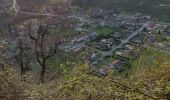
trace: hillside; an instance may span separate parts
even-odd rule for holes
[[[170,21],[170,1],[166,0],[83,0],[4,0],[0,0],[0,8],[4,11],[10,9],[15,13],[5,14],[3,12],[3,16],[0,20],[0,100],[170,100],[170,23],[167,21]]]
[[[134,13],[134,12],[137,13],[142,13],[146,14],[151,15],[160,19],[161,20],[166,21],[170,21],[170,11],[169,13],[170,5],[170,1],[168,0],[83,0],[86,2],[82,2],[81,0],[78,0],[78,3],[77,4],[81,6],[87,8],[85,7],[89,7],[106,8],[121,7],[123,10]]]
[[[150,100],[170,100],[170,88],[169,79],[170,79],[169,75],[170,67],[169,56],[158,51],[155,51],[151,49],[147,49],[141,55],[135,62],[135,67],[137,71],[133,74],[128,77],[124,78],[120,78],[116,73],[111,71],[107,77],[99,77],[94,73],[88,70],[88,66],[85,64],[77,64],[71,71],[67,72],[65,71],[65,67],[63,64],[62,69],[63,69],[62,73],[67,73],[59,79],[55,80],[39,85],[29,83],[29,80],[21,81],[16,71],[6,66],[4,71],[0,71],[0,83],[1,81],[0,90],[0,98],[6,100],[13,98],[13,100],[23,99],[36,100],[42,99],[49,100],[53,99],[62,100],[80,100],[84,99],[93,100],[97,98],[103,100],[117,99],[120,100],[145,100],[143,99]],[[147,61],[153,60],[154,61],[151,63]],[[31,75],[33,74],[29,74],[29,76]]]
[[[24,21],[29,19],[27,15],[24,15],[19,13],[15,13],[13,7],[12,9],[13,3],[15,1],[11,0],[0,0],[0,30],[5,30],[6,32],[7,24],[11,23],[9,24],[17,24]],[[49,8],[53,8],[57,13],[57,7],[55,3],[60,0],[16,0],[17,5],[17,9],[24,12],[28,12],[32,13],[39,12],[44,12]],[[54,2],[51,2],[52,1]]]

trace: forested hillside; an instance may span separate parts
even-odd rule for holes
[[[100,8],[100,7],[108,9],[108,8],[110,9],[111,8],[120,7],[126,11],[128,11],[134,13],[142,13],[151,15],[156,17],[162,20],[166,21],[170,21],[170,11],[169,13],[170,5],[170,1],[168,0],[84,0],[84,2],[81,1],[83,0],[77,0],[78,2],[77,4],[81,6],[86,8],[87,7],[95,7]],[[87,3],[84,3],[85,2]]]

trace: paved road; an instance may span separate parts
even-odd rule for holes
[[[79,47],[87,47],[92,49],[98,52],[102,52],[104,57],[110,55],[114,54],[113,53],[113,51],[114,51],[119,48],[120,48],[125,44],[129,42],[130,40],[131,39],[142,31],[144,27],[145,27],[151,22],[146,22],[146,24],[145,22],[141,28],[137,30],[132,33],[131,34],[127,39],[120,41],[122,42],[118,45],[117,46],[113,45],[111,50],[109,51],[101,51],[93,47],[91,47],[84,44],[89,40],[79,43],[75,44],[77,45],[72,45],[70,46],[70,50],[72,50]]]
[[[112,50],[104,52],[103,53],[104,56],[107,56],[112,54],[113,52],[114,51],[119,48],[120,48],[125,44],[129,42],[130,40],[131,39],[138,34],[145,28],[143,27],[145,27],[151,22],[145,22],[147,23],[143,24],[143,26],[139,29],[136,31],[132,33],[131,34],[127,39],[121,41],[121,43],[117,46],[112,46]]]
[[[136,31],[131,34],[128,38],[122,41],[121,42],[118,46],[112,46],[112,50],[105,52],[103,52],[103,56],[98,59],[98,61],[99,61],[103,60],[105,56],[109,56],[113,54],[113,50],[114,51],[119,48],[121,48],[124,44],[128,43],[130,39],[131,39],[142,31],[144,27],[145,27],[151,22],[147,22],[145,23],[144,23],[142,27]],[[104,63],[108,66],[109,66],[106,62]],[[96,48],[96,50],[97,50],[97,49]],[[101,51],[100,50],[100,52],[101,52]]]

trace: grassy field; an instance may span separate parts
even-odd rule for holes
[[[103,36],[107,36],[113,33],[114,32],[116,32],[120,30],[117,28],[113,28],[108,26],[100,27],[101,26],[98,27],[95,29],[98,35]]]

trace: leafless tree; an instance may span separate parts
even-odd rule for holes
[[[26,70],[30,69],[29,68],[29,65],[31,61],[31,56],[30,49],[26,43],[25,45],[23,41],[19,36],[17,40],[18,40],[17,43],[18,41],[17,45],[17,49],[18,48],[15,53],[14,56],[16,62],[20,67],[21,72],[21,76],[25,74]]]
[[[57,45],[60,43],[58,39],[56,39],[56,37],[52,35],[51,37],[49,30],[49,26],[48,24],[44,25],[40,24],[42,25],[39,25],[38,30],[37,32],[33,34],[31,31],[31,24],[29,24],[29,36],[32,41],[33,41],[34,45],[34,49],[36,56],[36,58],[38,62],[41,67],[41,71],[39,81],[39,83],[43,83],[44,82],[44,78],[47,67],[47,63],[48,59],[56,54],[57,50]]]
[[[23,33],[24,31],[24,36],[20,35],[19,31],[16,31],[16,36],[15,38],[17,47],[16,48],[11,50],[10,48],[10,50],[12,54],[13,57],[12,57],[11,61],[14,61],[15,64],[20,67],[21,77],[22,77],[29,68],[30,61],[31,61],[30,46],[28,44],[28,36],[26,39],[25,33],[26,35],[26,30],[22,30]],[[11,35],[11,37],[13,33],[14,34],[13,32],[12,34],[12,29],[10,24],[8,24],[8,28],[9,32]]]
[[[0,66],[3,72],[5,70],[4,65],[3,63],[0,63]]]

